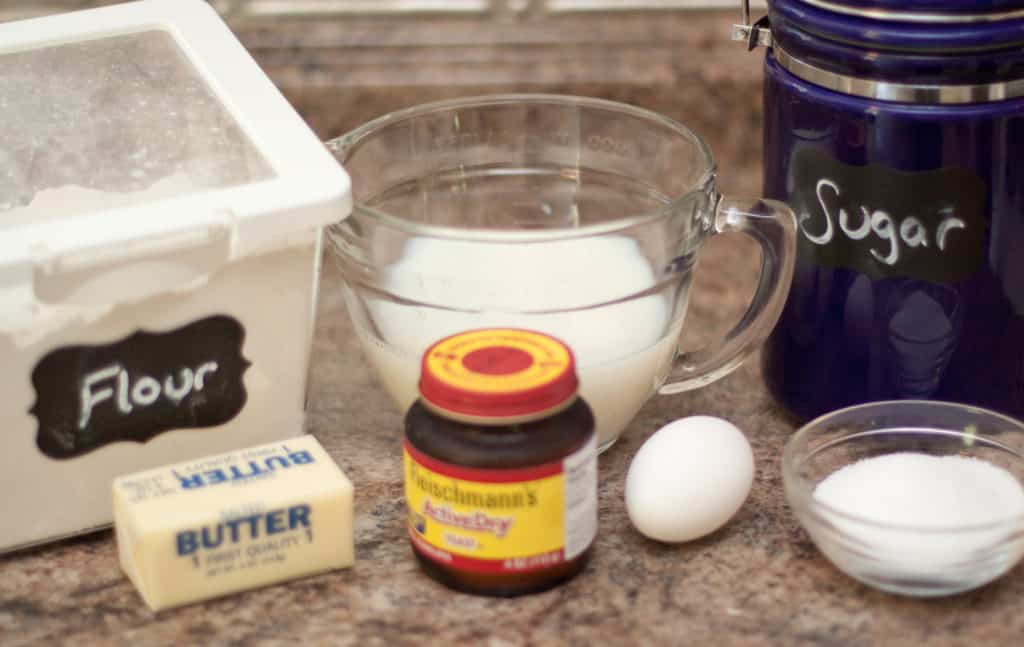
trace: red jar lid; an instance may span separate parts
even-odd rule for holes
[[[545,334],[521,329],[482,329],[457,334],[438,341],[425,351],[422,360],[419,388],[424,404],[444,416],[475,421],[515,422],[542,417],[570,405],[579,389],[573,354],[565,344]]]

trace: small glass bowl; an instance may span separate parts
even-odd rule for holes
[[[942,596],[976,588],[1005,574],[1024,556],[1024,514],[1011,514],[983,525],[928,527],[874,522],[825,504],[813,496],[816,485],[838,469],[862,459],[899,452],[968,456],[988,460],[1024,482],[1024,425],[1014,419],[983,409],[946,402],[905,400],[878,402],[842,409],[810,421],[789,439],[783,452],[782,469],[786,497],[795,515],[817,546],[836,567],[861,582],[894,593],[922,597]]]

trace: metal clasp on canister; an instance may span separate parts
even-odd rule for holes
[[[748,51],[752,50],[759,46],[772,47],[772,36],[769,19],[767,15],[761,17],[755,23],[751,24],[750,19],[750,9],[749,0],[741,0],[741,24],[733,24],[731,32],[732,41],[746,42]]]

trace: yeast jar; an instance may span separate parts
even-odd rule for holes
[[[594,416],[588,404],[577,395],[579,384],[573,352],[559,340],[533,331],[506,328],[472,330],[439,340],[424,352],[419,385],[420,396],[406,414],[403,458],[409,538],[417,560],[427,575],[454,589],[475,594],[507,597],[545,590],[571,578],[584,569],[597,529],[597,447]]]
[[[1024,1],[878,0],[775,0],[770,6],[770,42],[765,59],[764,195],[789,202],[799,218],[798,256],[792,289],[784,312],[763,353],[766,378],[776,398],[801,419],[838,408],[871,400],[910,398],[955,400],[1024,416],[1024,255],[1018,251],[1024,242],[1024,170],[1019,161],[1024,132]]]

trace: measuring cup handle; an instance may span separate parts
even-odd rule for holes
[[[762,248],[762,266],[756,291],[746,311],[737,324],[720,340],[704,348],[691,352],[680,353],[676,358],[668,379],[658,391],[662,394],[671,394],[702,387],[728,374],[740,365],[764,340],[773,328],[782,312],[792,279],[796,249],[796,219],[792,210],[783,203],[770,200],[734,198],[722,197],[715,211],[713,233],[740,232],[752,237]]]

